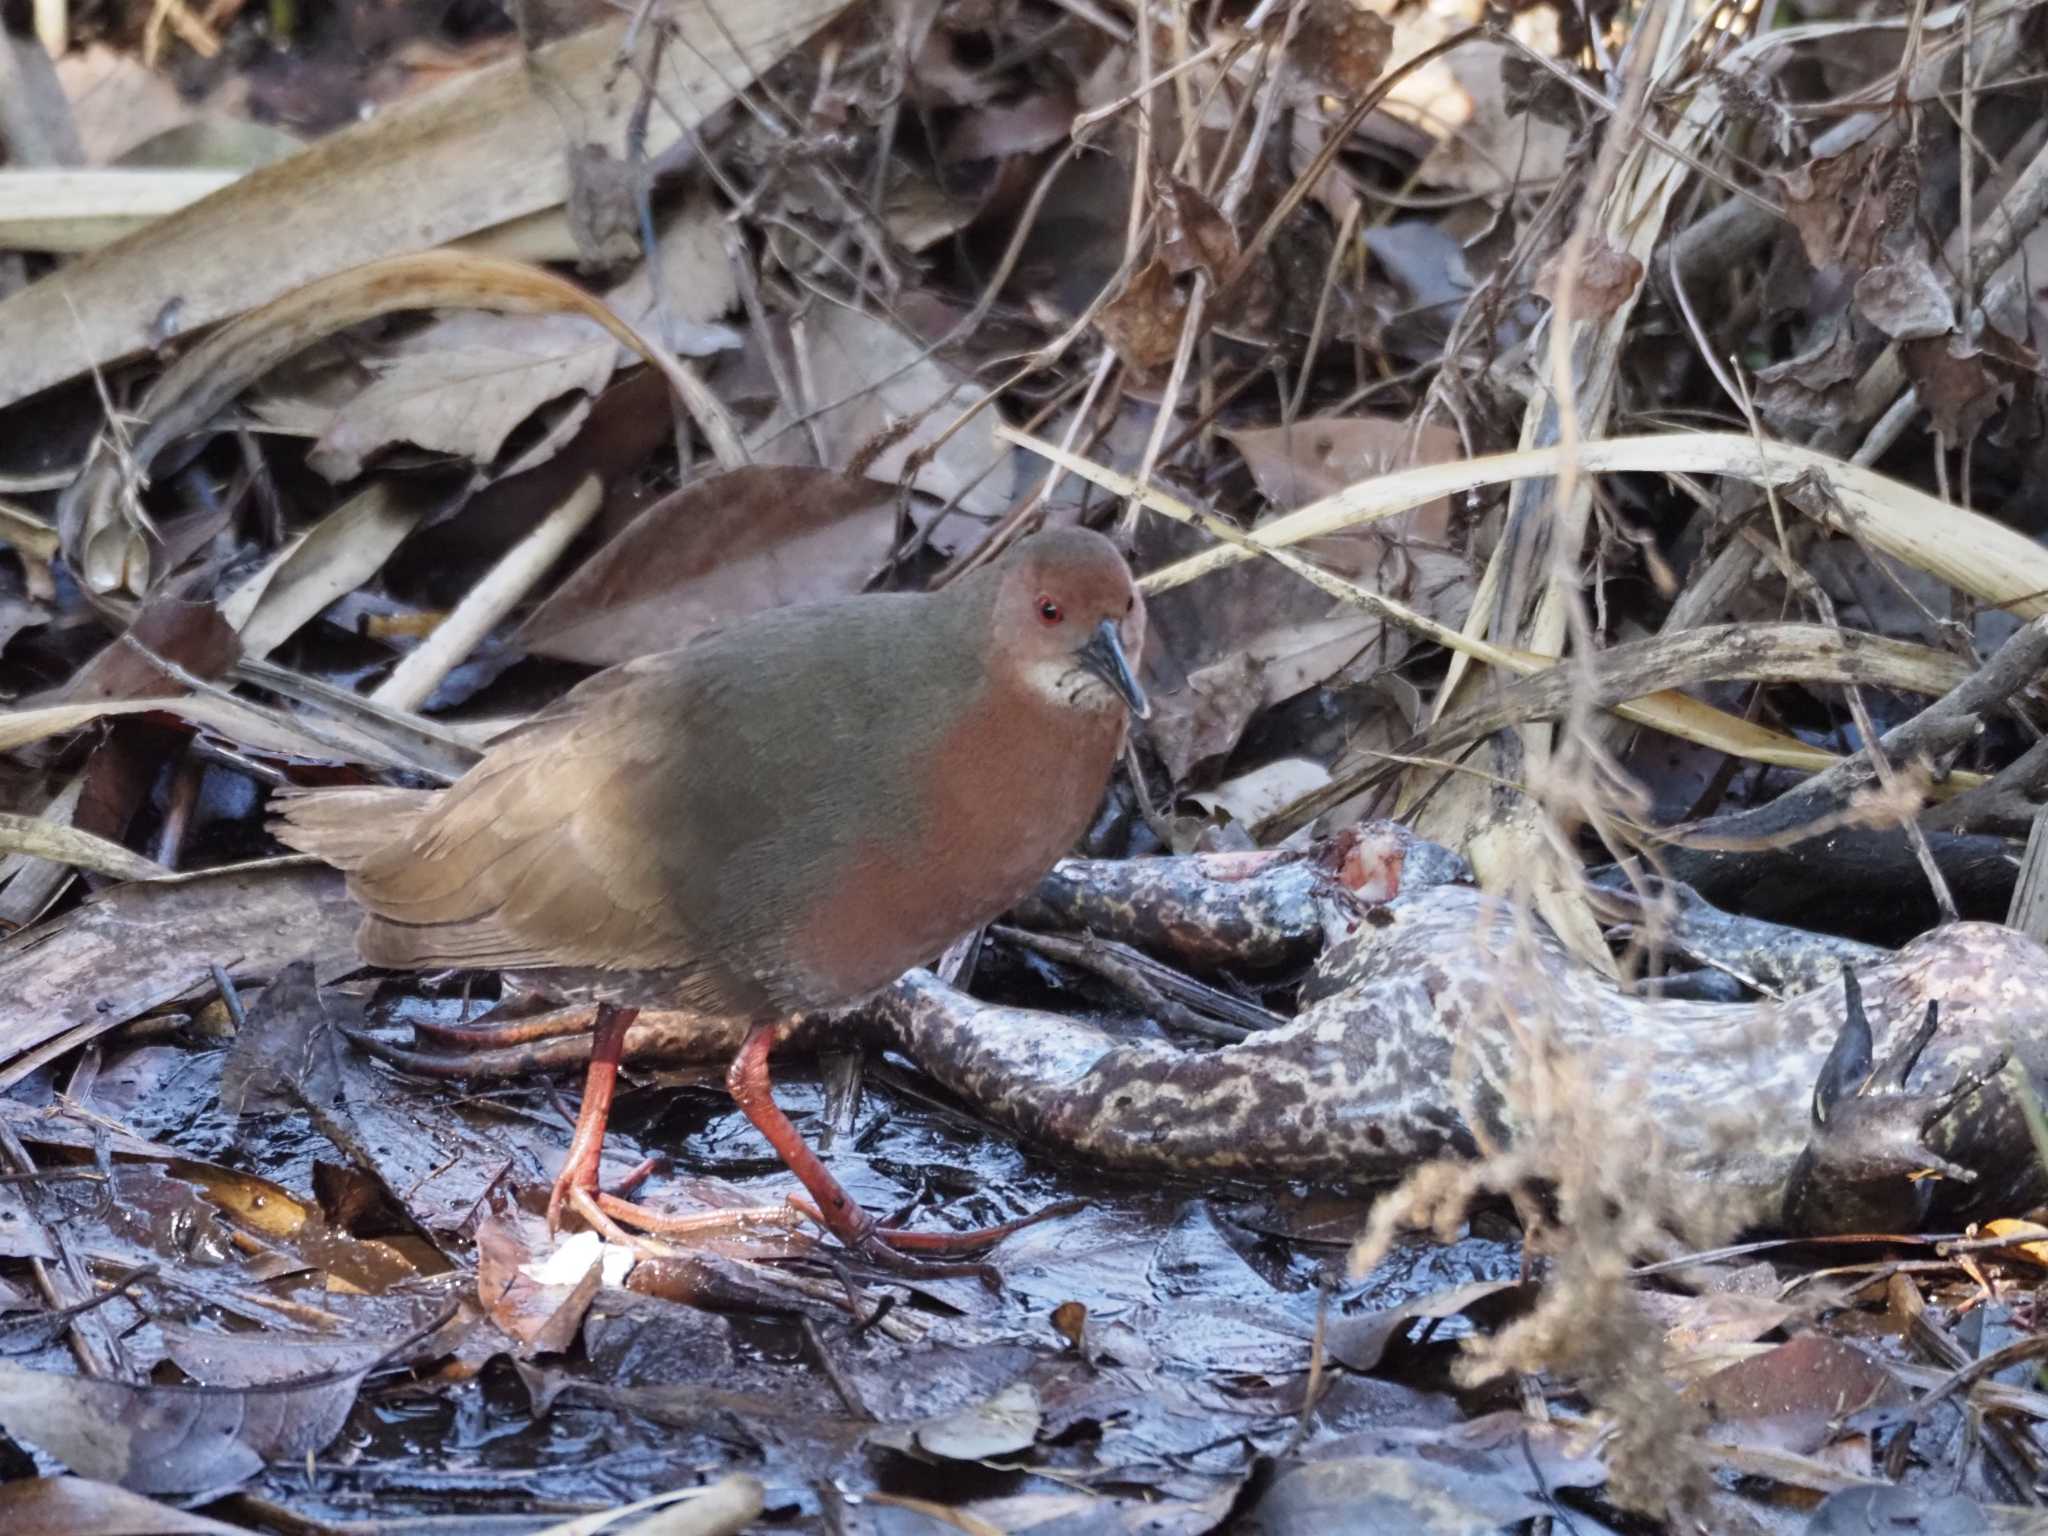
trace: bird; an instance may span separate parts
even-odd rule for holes
[[[283,843],[341,869],[363,916],[355,939],[366,965],[402,971],[495,969],[557,1002],[594,1005],[593,1046],[577,1125],[547,1208],[551,1230],[572,1210],[589,1226],[617,1235],[608,1217],[654,1227],[654,1215],[598,1189],[599,1157],[626,1031],[642,1008],[680,1008],[750,1021],[726,1080],[733,1099],[810,1194],[810,1212],[847,1248],[902,1267],[907,1253],[976,1252],[1016,1226],[937,1235],[881,1226],[851,1198],[774,1101],[768,1058],[782,1022],[859,1003],[1023,898],[1078,843],[1100,806],[1132,720],[1151,713],[1132,660],[1142,654],[1146,608],[1128,565],[1107,537],[1067,526],[1019,539],[1005,554],[933,592],[878,593],[757,613],[591,676],[532,718],[492,740],[464,777],[441,791],[378,786],[280,791],[271,824]]]

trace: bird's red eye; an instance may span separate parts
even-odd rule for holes
[[[1063,608],[1050,595],[1042,594],[1037,598],[1037,612],[1042,621],[1050,626],[1059,624],[1063,618]]]

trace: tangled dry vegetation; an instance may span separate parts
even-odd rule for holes
[[[1832,1531],[1868,1475],[1920,1472],[1870,1517],[2026,1522],[2047,1469],[2038,1393],[1963,1363],[1960,1317],[2036,1342],[2024,1264],[2007,1256],[1863,1261],[1824,1288],[1798,1265],[1677,1263],[1735,1237],[1746,1211],[1664,1163],[1661,1130],[1526,1017],[1516,1143],[1420,1170],[1374,1209],[1265,1202],[1201,1250],[1260,1278],[1203,1304],[1289,1312],[1272,1349],[1174,1337],[1172,1291],[1101,1279],[1092,1248],[1050,1249],[1004,1323],[847,1328],[832,1286],[696,1277],[692,1298],[800,1319],[847,1420],[796,1432],[789,1382],[749,1356],[748,1400],[643,1369],[595,1267],[567,1284],[530,1275],[531,1216],[491,1206],[492,1182],[422,1195],[446,1170],[320,1120],[339,1165],[282,1131],[260,1144],[167,1084],[214,1083],[242,993],[281,1011],[304,890],[186,874],[265,856],[263,789],[290,782],[447,782],[490,734],[588,673],[766,606],[949,581],[1048,518],[1110,529],[1145,578],[1155,716],[1090,839],[1103,856],[1253,849],[1397,815],[1610,975],[1665,965],[1654,904],[1616,929],[1612,892],[1659,871],[1744,914],[1888,945],[1961,914],[2048,932],[2036,892],[2048,575],[2039,299],[2048,238],[2048,14],[2039,3],[1522,5],[1364,0],[750,0],[492,10],[37,2],[35,40],[0,29],[0,737],[0,914],[22,989],[0,1005],[0,1146],[17,1180],[120,1178],[126,1199],[268,1259],[232,1286],[178,1280],[170,1238],[1,1186],[0,1332],[34,1350],[39,1424],[133,1423],[158,1387],[234,1397],[226,1452],[37,1436],[0,1406],[0,1504],[37,1529],[134,1529],[141,1496],[207,1501],[181,1530],[326,1529],[366,1509],[425,1521],[475,1499],[590,1510],[746,1462],[673,1529],[883,1530],[1490,1530],[1530,1520],[1629,1529]],[[491,1495],[324,1466],[318,1498],[281,1475],[353,1424],[370,1463],[403,1466],[392,1403],[483,1385],[468,1411],[687,1427],[614,1477],[538,1433]],[[359,1345],[218,1362],[187,1334],[269,1340],[285,1272],[323,1281],[291,1304]],[[1089,1398],[1011,1330],[1068,1286],[1063,1351],[1125,1374]],[[1156,1256],[1204,1201],[1083,1185]],[[1855,1303],[1916,1342],[1888,1369],[1813,1325]],[[1423,1229],[1479,1282],[1430,1311]],[[924,1129],[869,1174],[869,1200],[909,1199]],[[1380,1441],[1356,1384],[1377,1369],[1409,1393]],[[1431,1503],[1400,1478],[1455,1444],[1460,1475]],[[969,1182],[1063,1189],[1064,1173],[971,1163]],[[539,1089],[466,1158],[540,1133]],[[1432,1329],[1473,1306],[1456,1385]],[[76,915],[123,903],[136,926],[86,940]],[[986,1310],[911,1286],[904,1313]],[[239,1390],[291,1380],[268,1421]],[[1052,960],[1011,960],[1009,985],[1042,985]],[[694,1332],[715,1375],[740,1346]],[[1921,1495],[1954,1472],[1967,1513]],[[1235,1001],[1289,1004],[1267,977]]]

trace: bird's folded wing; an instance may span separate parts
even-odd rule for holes
[[[631,694],[590,699],[583,709],[553,713],[494,746],[485,761],[415,817],[408,834],[352,865],[350,889],[370,915],[358,940],[366,962],[398,968],[573,967],[652,969],[688,964],[696,947],[665,887],[655,839],[642,812],[654,774],[676,771],[673,743],[665,758]]]

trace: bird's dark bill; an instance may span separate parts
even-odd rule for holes
[[[1117,623],[1107,618],[1099,623],[1093,635],[1080,649],[1079,656],[1084,665],[1107,683],[1124,701],[1133,715],[1140,719],[1149,718],[1149,702],[1123,650]]]

